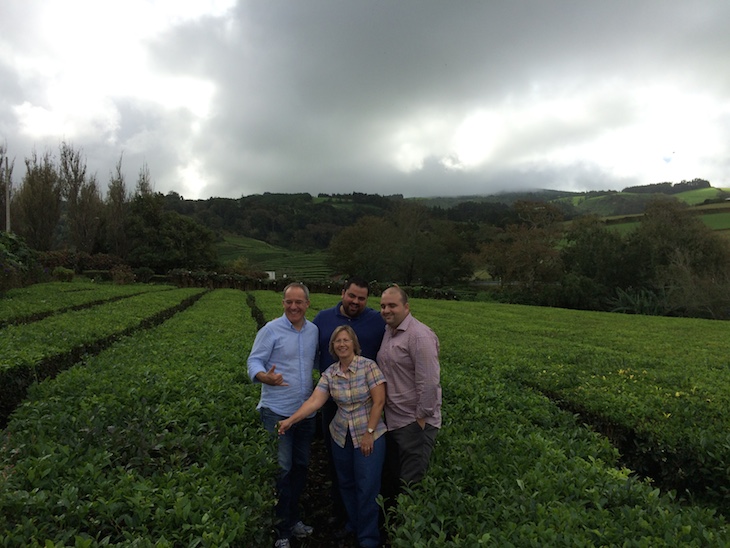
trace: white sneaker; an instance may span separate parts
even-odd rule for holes
[[[275,548],[291,548],[291,545],[289,539],[285,538],[281,538],[283,539],[278,539],[275,543]]]
[[[313,532],[313,527],[306,525],[301,521],[298,521],[292,528],[291,532],[294,537],[301,539],[310,536]]]

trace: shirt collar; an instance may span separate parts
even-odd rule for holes
[[[359,359],[359,355],[355,355],[355,356],[349,365],[347,369],[350,373],[355,373],[357,369],[357,363]],[[339,362],[338,364],[335,371],[335,375],[341,376],[345,376],[344,372],[343,372],[340,367],[339,368]]]
[[[392,329],[393,334],[394,334],[399,331],[406,331],[412,322],[412,316],[410,312],[409,312],[399,325],[394,329]]]

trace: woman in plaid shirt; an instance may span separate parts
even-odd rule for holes
[[[360,347],[356,334],[350,326],[344,325],[336,327],[330,339],[329,351],[338,361],[332,364],[322,375],[310,398],[290,417],[279,423],[279,433],[283,434],[293,425],[321,408],[331,395],[339,407],[330,427],[332,442],[333,459],[337,472],[340,490],[347,512],[349,521],[346,528],[356,534],[359,545],[367,548],[380,546],[380,538],[378,526],[379,509],[376,500],[380,487],[382,470],[385,454],[385,439],[383,435],[387,429],[382,418],[385,396],[385,378],[375,362],[360,355]]]

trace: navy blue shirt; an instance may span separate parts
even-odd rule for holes
[[[313,322],[319,329],[319,349],[318,358],[314,364],[323,372],[338,359],[329,354],[329,344],[332,333],[337,326],[348,325],[356,332],[361,349],[361,355],[372,360],[375,360],[383,338],[386,324],[379,312],[367,306],[361,314],[353,319],[341,313],[340,309],[342,301],[334,307],[322,310],[315,316]]]

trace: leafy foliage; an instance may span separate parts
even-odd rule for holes
[[[174,268],[209,268],[215,266],[216,256],[213,233],[189,218],[163,209],[163,198],[161,194],[138,194],[131,203],[125,234],[131,247],[126,259],[132,267],[146,266],[162,274]]]
[[[0,421],[4,421],[23,396],[27,388],[35,381],[54,375],[68,367],[85,354],[100,350],[124,335],[168,317],[200,296],[204,290],[198,289],[173,289],[169,291],[158,291],[103,303],[96,306],[54,315],[29,324],[7,326],[0,333]]]
[[[117,286],[109,284],[102,284],[76,279],[72,284],[53,282],[34,284],[26,287],[13,289],[7,292],[0,308],[0,327],[10,324],[30,323],[51,315],[92,306],[111,300],[151,291],[168,291],[171,287],[160,285],[141,285]]]
[[[452,224],[432,219],[424,207],[412,204],[401,204],[395,211],[392,218],[364,217],[352,226],[341,231],[332,241],[328,250],[331,266],[339,272],[351,274],[356,273],[366,279],[395,281],[407,285],[418,283],[440,286],[468,276],[471,270],[465,258],[466,246],[454,231]]]
[[[0,298],[7,290],[29,284],[39,279],[40,275],[40,267],[36,253],[28,247],[22,239],[10,233],[0,232]]]
[[[258,393],[241,372],[241,359],[256,330],[244,313],[243,293],[220,290],[203,298],[197,305],[155,329],[128,339],[53,380],[34,388],[27,404],[14,415],[0,447],[0,545],[22,545],[31,540],[48,545],[262,546],[269,542],[273,516],[273,478],[276,467],[268,436],[260,427],[255,408]]]
[[[26,159],[26,172],[21,188],[13,195],[12,206],[16,216],[14,223],[16,230],[25,240],[30,248],[40,251],[46,251],[52,249],[54,244],[54,235],[61,216],[62,184],[51,153],[47,151],[41,158],[34,152],[31,157]]]
[[[623,546],[631,538],[631,546],[722,545],[729,541],[726,521],[702,505],[678,504],[674,492],[665,492],[621,466],[618,452],[583,422],[600,417],[623,417],[638,430],[650,420],[665,425],[665,405],[690,407],[682,414],[688,417],[701,406],[702,397],[713,397],[712,410],[722,414],[727,403],[722,388],[711,388],[721,377],[730,382],[727,369],[712,368],[713,380],[698,386],[696,395],[684,401],[669,390],[687,391],[674,371],[656,366],[648,383],[627,383],[629,374],[616,375],[617,369],[645,368],[671,349],[672,358],[687,357],[687,340],[693,353],[716,339],[720,325],[707,334],[690,320],[614,315],[485,303],[455,303],[412,299],[411,307],[415,315],[435,329],[441,340],[442,383],[444,396],[444,419],[427,476],[421,484],[401,495],[387,525],[393,547],[420,546]],[[645,451],[663,456],[671,438],[683,445],[691,435],[703,438],[712,452],[718,449],[708,431],[722,430],[722,420],[708,418],[704,421],[676,422],[673,430],[658,428],[642,439]],[[564,411],[533,388],[591,405],[594,415],[575,415],[573,410]],[[697,453],[695,463],[692,473],[704,468],[708,453]],[[711,356],[720,357],[727,349],[715,346]],[[695,367],[702,365],[707,354],[694,358]],[[600,379],[613,370],[613,383]],[[663,384],[659,392],[652,381]]]
[[[716,497],[728,497],[721,469],[727,460],[726,425],[729,352],[720,322],[607,314],[498,304],[433,301],[411,298],[414,315],[435,329],[440,338],[445,417],[427,476],[421,484],[401,495],[387,522],[391,546],[525,546],[536,545],[611,546],[631,544],[637,546],[725,546],[730,540],[726,520],[711,509],[710,501],[677,503],[676,496],[621,466],[619,452],[583,422],[598,419],[635,434],[631,440],[649,457],[665,458],[665,472],[681,470],[681,478],[710,478]],[[27,402],[14,413],[0,444],[0,545],[21,545],[32,539],[39,545],[159,545],[263,546],[271,542],[275,454],[255,412],[258,390],[246,380],[244,361],[257,329],[249,307],[268,320],[281,314],[281,292],[215,290],[160,326],[124,339],[52,380],[33,386]],[[336,303],[339,296],[313,294],[309,315]],[[580,408],[581,416],[554,403],[542,393],[558,397],[562,405]],[[682,484],[698,496],[706,493],[696,482]]]

